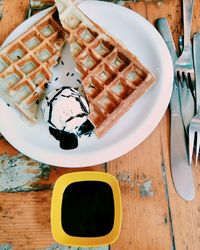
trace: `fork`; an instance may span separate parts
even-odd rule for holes
[[[184,46],[183,51],[181,55],[177,60],[175,64],[175,72],[177,77],[180,82],[182,82],[184,78],[189,80],[190,81],[194,82],[194,72],[193,61],[191,51],[190,38],[191,28],[192,16],[194,0],[183,0],[183,14],[184,34]]]
[[[195,165],[197,162],[199,152],[200,144],[200,60],[199,62],[200,54],[200,33],[196,33],[194,36],[193,41],[193,46],[194,62],[195,70],[196,90],[196,114],[192,119],[189,128],[189,155],[190,163],[192,160],[192,155],[194,146],[195,136],[196,133],[196,150]]]
[[[188,81],[187,82],[185,78],[181,85],[180,83],[179,86],[178,84],[179,88],[180,97],[181,109],[182,117],[185,129],[186,135],[189,136],[189,126],[191,121],[195,114],[195,105],[193,92],[191,84],[192,83]],[[183,48],[183,36],[180,36],[179,39],[179,47],[180,53],[182,52]],[[189,47],[192,48],[192,46]],[[191,52],[192,54],[192,51]]]

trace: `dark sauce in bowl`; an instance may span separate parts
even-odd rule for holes
[[[112,189],[109,184],[101,181],[81,181],[72,183],[66,187],[63,195],[62,206],[62,225],[63,229],[67,234],[71,236],[84,237],[97,237],[104,236],[112,230],[114,222],[114,201]]]

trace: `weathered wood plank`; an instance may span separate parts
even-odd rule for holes
[[[5,139],[1,138],[0,141],[0,220],[0,249],[25,249],[29,250],[34,249],[69,249],[68,247],[64,247],[57,244],[53,241],[50,228],[50,204],[53,185],[59,176],[69,172],[86,170],[105,171],[105,167],[104,164],[88,168],[74,169],[59,168],[40,163],[29,158],[21,154],[8,143]],[[29,2],[28,0],[26,1],[5,1],[4,12],[3,18],[0,22],[0,43],[5,39],[10,32],[26,18],[28,12]],[[35,192],[32,190],[41,190],[43,189],[50,189],[45,191]],[[20,193],[7,193],[10,192],[16,192],[20,190]],[[100,249],[105,250],[108,248],[106,247]],[[27,193],[27,191],[32,191],[32,192]],[[25,193],[21,191],[26,191]]]
[[[6,153],[11,156],[17,155],[19,152],[12,146],[3,138],[0,138],[0,155],[2,155]]]
[[[75,171],[105,171],[105,166],[102,164],[96,166],[83,168],[62,168],[50,166],[46,164],[38,162],[20,153],[9,144],[3,137],[0,141],[0,192],[15,192],[30,191],[48,189],[52,189],[53,185],[59,176],[64,175],[62,174],[69,173]]]
[[[169,249],[172,247],[171,228],[168,209],[168,204],[165,191],[165,184],[163,178],[161,165],[163,160],[162,157],[159,125],[154,132],[140,145],[129,153],[111,162],[109,161],[107,170],[118,178],[120,184],[122,196],[123,210],[123,219],[122,228],[119,240],[111,246],[111,250],[126,249],[136,250],[163,249]],[[129,6],[134,10],[146,17],[147,15],[147,11],[146,4],[142,3],[129,3]]]
[[[164,160],[164,164],[166,173],[168,188],[168,193],[169,197],[170,207],[173,229],[175,249],[179,249],[184,250],[189,249],[196,250],[200,249],[200,205],[200,194],[199,190],[200,176],[200,163],[195,167],[193,163],[193,171],[195,182],[195,189],[196,195],[195,199],[191,202],[187,202],[180,198],[176,192],[174,188],[171,176],[170,166],[169,143],[170,134],[169,125],[170,120],[169,113],[167,113],[167,116],[165,116],[160,125],[160,129],[163,152]],[[181,0],[177,0],[175,1],[169,1],[165,3],[158,8],[153,4],[148,4],[147,12],[150,20],[152,22],[159,17],[167,17],[177,45],[178,36],[183,32],[181,17],[182,10],[181,9]],[[192,28],[193,32],[200,31],[199,15],[200,1],[196,0],[195,2],[193,20]]]
[[[168,188],[168,193],[170,205],[171,214],[173,230],[175,249],[188,250],[186,249],[199,250],[200,248],[200,229],[199,231],[200,225],[200,191],[199,187],[200,183],[200,163],[198,162],[197,166],[193,166],[193,170],[195,185],[195,191],[196,195],[194,200],[190,202],[185,201],[179,197],[174,188],[171,176],[170,163],[170,159],[169,150],[163,150],[164,162],[166,173]],[[169,121],[169,115],[162,120],[161,138],[163,149],[169,147],[169,129],[168,125]]]
[[[61,175],[75,171],[82,171],[86,170],[97,171],[105,171],[105,167],[104,164],[87,168],[76,168],[76,169],[52,167],[45,164],[42,164],[27,157],[19,153],[15,150],[2,138],[0,146],[0,172],[0,244],[10,242],[14,249],[40,249],[44,247],[51,249],[50,247],[54,242],[52,239],[49,222],[51,197],[53,185],[58,178]],[[44,219],[41,227],[41,222],[32,215],[39,213]],[[42,191],[34,192],[32,190],[41,190],[43,189],[50,189]],[[9,192],[18,192],[16,193],[7,193]],[[60,248],[64,250],[69,248]],[[21,191],[27,191],[25,193]]]
[[[10,247],[6,249],[26,250],[52,249],[63,250],[70,250],[71,248],[62,246],[55,243],[52,237],[50,223],[51,191],[42,191],[44,192],[18,193],[17,195],[12,193],[1,193],[0,204],[0,250],[2,243],[2,249],[6,250],[3,247]],[[108,250],[108,247],[102,247],[100,248],[96,248],[96,250]],[[81,248],[72,248],[75,250],[81,250]]]
[[[25,0],[13,1],[8,0],[4,2],[3,16],[2,19],[0,21],[0,46],[5,39],[11,32],[14,29],[22,22],[23,22],[27,15],[29,7],[29,0]]]
[[[35,161],[26,156],[22,154],[18,154],[15,156],[9,156],[8,154],[0,155],[0,192],[19,192],[36,191],[46,189],[52,189],[54,184],[58,177],[66,173],[77,171],[87,171],[92,170],[101,171],[105,171],[105,168],[103,164],[95,167],[85,168],[80,168],[82,169],[76,168],[77,169],[63,168],[53,167],[46,164]]]
[[[53,241],[50,230],[50,224],[49,215],[50,209],[51,191],[42,191],[44,192],[19,193],[15,194],[9,193],[1,193],[0,196],[0,243],[11,243],[14,249],[35,249],[45,247],[52,244]]]
[[[171,228],[168,207],[165,190],[165,184],[163,180],[161,164],[163,160],[162,157],[159,126],[142,144],[132,151],[124,156],[114,161],[108,163],[108,172],[116,176],[119,180],[122,194],[123,214],[123,219],[122,228],[119,240],[111,247],[112,250],[125,249],[131,249],[135,250],[142,249],[140,250],[159,249],[169,249],[172,247]],[[163,242],[165,246],[163,247]]]

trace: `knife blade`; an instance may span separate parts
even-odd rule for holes
[[[170,143],[170,154],[171,172],[174,186],[178,194],[184,199],[188,201],[192,200],[195,196],[194,187],[194,181],[193,177],[192,168],[190,164],[189,166],[187,147],[185,134],[183,122],[181,114],[180,100],[178,87],[178,83],[175,76],[174,78],[173,89],[171,98],[170,103],[171,116]],[[168,23],[166,18],[161,18],[156,20],[156,26],[158,30],[162,36],[168,48],[172,58],[174,64],[177,58],[175,45],[172,36]]]

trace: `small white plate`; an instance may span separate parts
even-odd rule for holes
[[[62,150],[59,146],[59,142],[50,135],[48,128],[42,120],[37,126],[30,127],[22,120],[17,112],[0,100],[0,130],[4,137],[17,149],[26,155],[34,159],[51,165],[67,167],[83,167],[98,164],[112,160],[128,152],[142,142],[154,129],[158,124],[165,112],[169,102],[172,90],[173,69],[170,55],[166,46],[162,38],[153,26],[141,16],[133,11],[115,4],[105,2],[89,1],[84,1],[79,4],[80,9],[94,21],[103,27],[110,33],[122,41],[130,51],[132,51],[147,68],[154,73],[157,78],[157,82],[120,120],[103,138],[97,139],[94,134],[90,137],[85,136],[79,142],[79,148],[72,150]],[[53,69],[53,79],[51,84],[51,88],[55,88],[58,83],[66,85],[73,83],[79,84],[76,80],[78,78],[77,74],[71,75],[74,71],[74,64],[71,59],[68,46],[66,46],[62,53],[62,58],[64,65],[61,63]],[[45,15],[49,10],[44,10],[24,22],[14,30],[6,40],[3,45],[4,46],[21,34],[39,19]],[[53,81],[55,80],[58,76],[58,81]],[[68,77],[65,75],[69,72]]]

